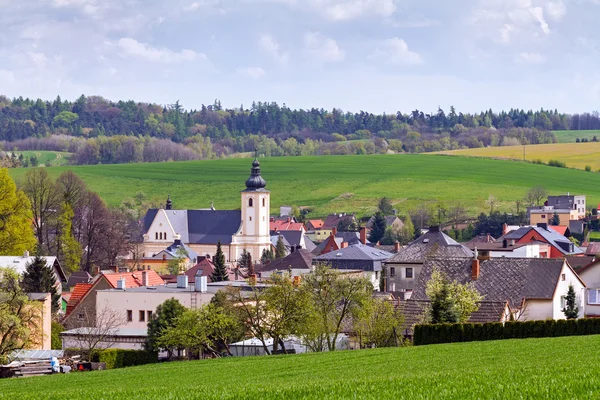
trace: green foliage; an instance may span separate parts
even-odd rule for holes
[[[275,259],[275,254],[274,254],[272,249],[270,247],[263,249],[261,256],[261,263],[264,264],[265,264]]]
[[[75,113],[68,111],[62,111],[62,112],[55,116],[53,120],[53,124],[58,127],[68,127],[74,122],[79,119],[79,116]]]
[[[175,257],[168,261],[167,267],[170,274],[175,275],[181,274],[186,272],[189,266],[188,264],[189,260],[189,255],[187,251],[186,251],[184,247],[178,247],[176,251]]]
[[[246,269],[248,275],[254,274],[254,265],[251,254],[244,248],[241,255],[239,261],[238,259],[238,264],[239,268]]]
[[[285,245],[283,241],[283,236],[279,235],[276,245],[275,254],[275,258],[277,259],[282,258],[286,256],[286,250]]]
[[[97,350],[93,352],[91,359],[92,362],[102,362],[106,363],[106,369],[114,369],[156,363],[158,362],[158,353],[144,350],[109,349],[105,349],[103,350]]]
[[[26,250],[34,251],[36,241],[31,221],[32,221],[31,203],[23,191],[17,189],[6,168],[0,168],[0,255],[22,255]]]
[[[394,211],[393,206],[391,202],[387,197],[384,197],[379,200],[378,205],[378,212],[382,213],[385,216],[394,214]]]
[[[552,166],[562,168],[566,168],[567,166],[565,162],[558,160],[549,160],[548,163],[549,166]]]
[[[385,216],[381,212],[375,213],[374,219],[369,235],[368,240],[372,243],[377,243],[382,239],[386,232],[386,223]]]
[[[58,257],[62,260],[62,265],[64,269],[70,273],[77,272],[80,268],[82,251],[81,246],[77,241],[73,235],[72,222],[74,215],[73,210],[69,204],[65,202],[63,205],[58,224],[59,230],[59,242],[60,244]]]
[[[22,277],[21,283],[23,290],[27,293],[50,293],[52,301],[52,313],[54,314],[59,310],[61,299],[56,286],[57,283],[55,273],[53,267],[47,264],[45,259],[39,256],[35,256],[32,261],[28,263]]]
[[[363,306],[354,318],[353,325],[361,348],[382,347],[396,347],[402,344],[402,331],[401,327],[404,320],[403,315],[395,309],[393,304],[388,301],[371,297]]]
[[[579,308],[577,307],[577,303],[576,294],[573,285],[570,284],[566,295],[565,302],[565,306],[562,311],[567,319],[574,319],[578,318],[579,314]]]
[[[560,217],[557,213],[556,210],[550,220],[550,225],[557,226],[559,226],[561,221],[560,222]]]
[[[228,271],[225,262],[225,257],[223,253],[222,248],[220,241],[218,241],[217,245],[217,249],[214,258],[213,257],[214,270],[211,276],[211,282],[229,281],[229,276]]]
[[[158,340],[165,330],[174,325],[177,318],[185,312],[185,307],[177,300],[172,298],[165,301],[165,302],[158,306],[150,321],[148,321],[148,337],[145,346],[148,351],[158,351],[160,347]],[[169,353],[171,353],[172,349],[168,348]]]
[[[452,323],[457,322],[466,322],[472,313],[478,310],[478,304],[483,298],[471,283],[465,284],[460,284],[457,282],[450,282],[446,275],[435,269],[426,285],[426,293],[431,302],[428,312],[431,323],[435,324],[448,322]]]
[[[62,340],[60,336],[60,333],[64,331],[65,327],[60,323],[56,321],[52,321],[51,326],[51,348],[55,350],[61,350],[62,348]]]

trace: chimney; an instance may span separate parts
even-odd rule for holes
[[[181,246],[181,235],[177,233],[174,236],[174,244],[177,246]]]
[[[394,244],[394,252],[397,253],[400,251],[400,244],[397,240]]]
[[[502,235],[506,235],[508,232],[508,226],[505,222],[502,227]]]
[[[438,226],[430,226],[429,228],[429,232],[440,232],[440,227]]]
[[[486,243],[491,243],[491,236],[488,232],[486,235]]]
[[[548,224],[546,223],[538,223],[537,226],[538,227],[545,230],[548,230]]]
[[[472,266],[472,280],[477,280],[479,276],[480,272],[480,262],[478,258],[478,254],[477,249],[475,249],[474,254],[474,259],[473,257],[471,268]]]
[[[23,258],[28,258],[30,254],[28,250],[25,250],[24,253]]]
[[[142,271],[142,286],[146,287],[149,286],[148,281],[148,272],[146,271]]]
[[[336,227],[332,227],[332,230],[331,231],[333,236],[336,236],[337,234],[337,229]]]
[[[348,243],[344,241],[341,243],[341,248],[344,249],[342,248],[346,248],[348,247]]]
[[[126,286],[126,282],[124,278],[122,277],[120,277],[117,281],[117,289],[121,290],[125,290]]]
[[[203,293],[207,293],[207,277],[205,276],[196,276],[195,279],[195,291]]]
[[[508,241],[509,240],[505,239],[503,241],[503,248],[507,248],[508,246]]]
[[[188,287],[188,276],[186,275],[178,275],[177,278],[177,288],[184,289]]]
[[[360,230],[360,242],[365,245],[366,245],[367,236],[366,233],[366,227],[361,227]]]

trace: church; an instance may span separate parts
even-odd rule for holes
[[[143,220],[142,253],[144,258],[153,257],[173,243],[180,240],[185,246],[191,249],[200,256],[208,256],[212,259],[216,253],[217,243],[221,243],[223,253],[228,264],[234,263],[239,260],[244,249],[250,253],[253,260],[259,260],[264,249],[269,249],[271,245],[269,228],[270,210],[270,193],[266,188],[266,182],[261,175],[260,164],[256,157],[252,163],[251,174],[245,183],[246,188],[241,191],[241,210],[217,210],[213,207],[207,209],[175,210],[169,195],[164,208],[148,210]]]

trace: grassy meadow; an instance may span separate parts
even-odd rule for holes
[[[563,131],[553,131],[553,132],[559,143],[574,143],[578,137],[580,139],[586,138],[590,140],[595,136],[600,139],[600,130],[581,130],[577,131],[569,130]]]
[[[39,150],[34,150],[30,151],[15,151],[14,153],[18,155],[23,154],[24,157],[29,158],[33,156],[36,156],[40,165],[53,166],[60,166],[67,165],[71,156],[71,153],[65,152],[43,151]]]
[[[112,399],[184,399],[191,398],[214,399],[392,399],[528,399],[541,398],[564,399],[595,399],[600,397],[600,367],[594,362],[600,355],[600,335],[588,336],[461,343],[402,348],[318,353],[299,355],[232,358],[158,364],[114,370],[39,377],[0,380],[0,399]]]
[[[568,168],[574,168],[583,169],[589,165],[594,172],[600,170],[600,142],[589,142],[587,143],[565,143],[549,144],[529,145],[525,146],[525,156],[526,160],[530,161],[539,159],[546,163],[550,160],[557,160],[565,162]],[[519,160],[523,160],[523,146],[503,146],[499,147],[493,147],[470,149],[465,149],[439,152],[443,154],[498,158]]]
[[[491,193],[500,200],[500,209],[512,210],[516,199],[522,198],[531,186],[544,185],[553,195],[568,192],[588,195],[589,204],[600,202],[600,174],[513,161],[434,155],[362,155],[350,156],[274,157],[261,159],[262,173],[268,183],[267,187],[271,192],[272,212],[277,212],[280,205],[308,206],[314,209],[312,216],[323,216],[333,212],[355,212],[361,215],[371,214],[375,209],[378,199],[384,196],[389,197],[401,213],[424,203],[441,201],[448,206],[459,202],[474,214],[487,209],[485,202]],[[226,159],[201,161],[61,167],[46,168],[54,178],[69,168],[76,173],[109,204],[114,206],[142,191],[151,199],[164,202],[169,193],[176,208],[208,208],[213,200],[217,209],[232,209],[240,207],[239,193],[250,173],[251,159]],[[10,173],[18,182],[28,169],[10,169]]]

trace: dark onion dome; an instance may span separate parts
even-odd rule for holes
[[[170,194],[169,193],[168,198],[166,202],[166,208],[167,210],[171,210],[172,208],[172,202],[170,198]]]
[[[256,157],[252,164],[251,173],[250,177],[246,181],[245,183],[247,190],[257,190],[264,189],[266,185],[266,182],[260,173],[260,164]]]

